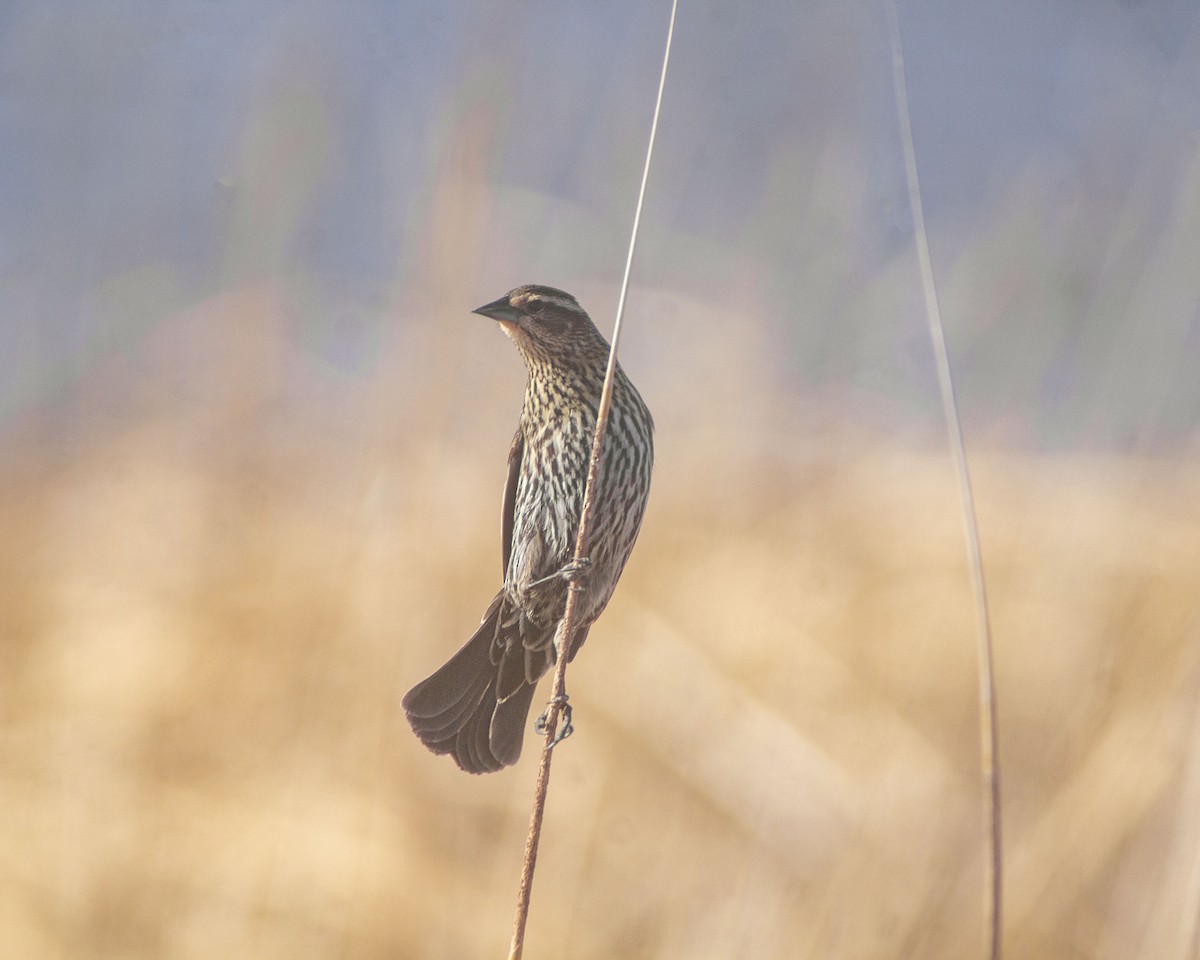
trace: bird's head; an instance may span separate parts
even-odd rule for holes
[[[529,360],[555,361],[573,357],[607,355],[607,345],[592,321],[573,296],[556,288],[532,284],[517,287],[499,299],[478,308],[472,312],[496,320]]]

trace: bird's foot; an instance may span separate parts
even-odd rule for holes
[[[573,583],[580,579],[585,575],[592,565],[592,561],[587,557],[579,557],[573,559],[558,571],[557,575],[569,583]]]
[[[530,583],[528,587],[535,587],[559,579],[563,579],[569,583],[573,583],[581,579],[592,565],[590,558],[582,557],[570,561],[558,570],[548,576],[539,579]]]
[[[535,720],[534,729],[537,734],[544,736],[548,733],[550,726],[550,716],[555,707],[559,708],[559,716],[561,722],[550,742],[546,745],[546,749],[551,749],[574,732],[572,721],[572,709],[568,701],[568,695],[564,693],[549,700],[545,711]]]

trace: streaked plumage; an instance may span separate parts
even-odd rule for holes
[[[536,684],[554,663],[556,634],[565,609],[569,583],[558,574],[573,558],[609,345],[572,295],[548,286],[526,285],[475,311],[498,321],[519,350],[529,371],[524,403],[510,452],[502,522],[503,586],[490,605],[477,632],[450,661],[407,694],[402,704],[417,736],[435,753],[450,753],[461,768],[473,773],[492,772],[517,761]],[[610,598],[638,535],[648,495],[653,457],[652,418],[636,389],[618,366],[598,481],[598,494],[586,553],[591,563],[583,575],[572,660]]]

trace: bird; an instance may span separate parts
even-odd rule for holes
[[[581,563],[573,562],[602,390],[610,346],[574,296],[554,287],[531,284],[517,287],[472,312],[494,320],[517,347],[528,373],[518,425],[510,448],[502,512],[501,549],[503,582],[472,637],[443,665],[404,696],[402,706],[415,735],[435,754],[450,754],[460,768],[474,775],[496,771],[518,762],[529,711],[539,679],[550,670],[563,646],[561,627],[571,583],[578,581],[574,637],[566,656],[572,661],[611,597],[639,533],[647,502],[653,464],[653,419],[643,399],[619,364],[615,367],[611,407],[597,476],[591,524]]]

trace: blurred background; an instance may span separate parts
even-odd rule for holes
[[[536,763],[533,735],[517,768],[474,779],[426,752],[407,730],[398,698],[469,636],[499,583],[498,502],[525,373],[511,344],[470,309],[525,281],[566,287],[611,330],[670,4],[7,0],[0,26],[0,957],[501,957],[507,946]],[[622,343],[623,363],[656,414],[658,462],[650,513],[622,585],[569,676],[578,733],[556,756],[526,955],[589,958],[964,958],[978,950],[981,866],[974,619],[957,494],[917,278],[883,7],[877,0],[743,4],[683,0]],[[1200,12],[1192,0],[900,0],[917,158],[978,504],[996,642],[1007,876],[1007,957],[1196,958],[1200,869]]]

